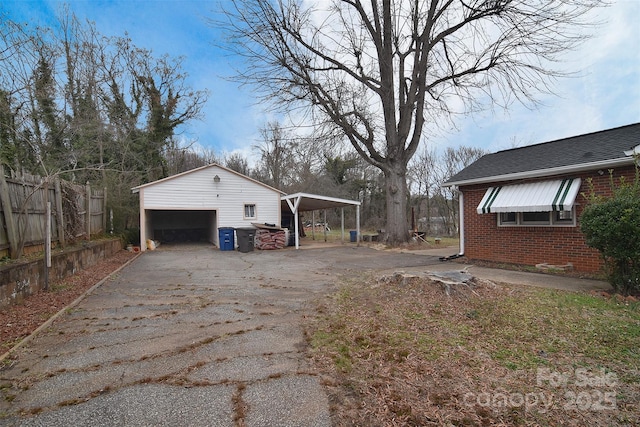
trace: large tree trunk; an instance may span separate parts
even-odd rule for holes
[[[409,231],[407,217],[407,202],[406,165],[400,162],[393,164],[388,164],[385,173],[386,206],[387,215],[385,240],[387,244],[395,245],[407,242],[409,237]]]
[[[231,8],[224,11],[225,18],[215,25],[227,31],[234,41],[228,48],[246,60],[246,68],[237,73],[237,81],[255,86],[259,98],[284,113],[309,106],[308,117],[328,126],[330,136],[344,135],[363,159],[384,171],[386,177],[387,243],[396,244],[408,241],[406,169],[408,163],[423,140],[423,128],[427,123],[435,133],[455,123],[456,118],[499,105],[510,105],[517,100],[526,105],[536,105],[536,94],[550,94],[557,77],[569,75],[561,66],[563,55],[589,36],[581,31],[588,25],[592,8],[607,5],[605,0],[496,0],[452,1],[430,0],[394,1],[390,0],[305,2],[289,0],[230,0]]]

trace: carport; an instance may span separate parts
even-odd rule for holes
[[[334,208],[341,208],[341,226],[342,238],[344,242],[344,207],[356,206],[356,222],[357,242],[360,243],[360,202],[344,199],[336,198],[305,193],[297,193],[285,196],[281,196],[281,200],[286,203],[291,212],[294,216],[295,232],[295,243],[296,249],[299,249],[299,212],[310,212]]]

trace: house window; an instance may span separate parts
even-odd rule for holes
[[[244,219],[255,219],[257,218],[256,213],[256,205],[254,204],[245,204],[244,207]]]
[[[553,218],[554,223],[573,223],[573,211],[557,211],[553,213],[554,217]]]
[[[521,212],[522,220],[522,225],[546,225],[550,224],[550,212]]]
[[[517,216],[515,212],[506,212],[504,213],[500,213],[500,224],[503,225],[510,224],[514,225],[517,224]]]
[[[498,214],[498,226],[506,227],[511,226],[576,226],[575,215],[575,210],[573,209],[570,211],[532,212],[504,212]]]

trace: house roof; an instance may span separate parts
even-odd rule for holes
[[[484,156],[447,180],[443,186],[466,185],[554,175],[632,164],[634,160],[631,152],[640,148],[640,123],[630,125],[513,149],[505,150]]]

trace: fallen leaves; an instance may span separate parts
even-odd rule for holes
[[[52,316],[72,302],[94,285],[133,258],[136,254],[123,250],[110,257],[61,281],[50,284],[51,291],[41,291],[26,298],[22,304],[7,307],[0,311],[0,354],[10,349],[22,339],[30,334]]]

